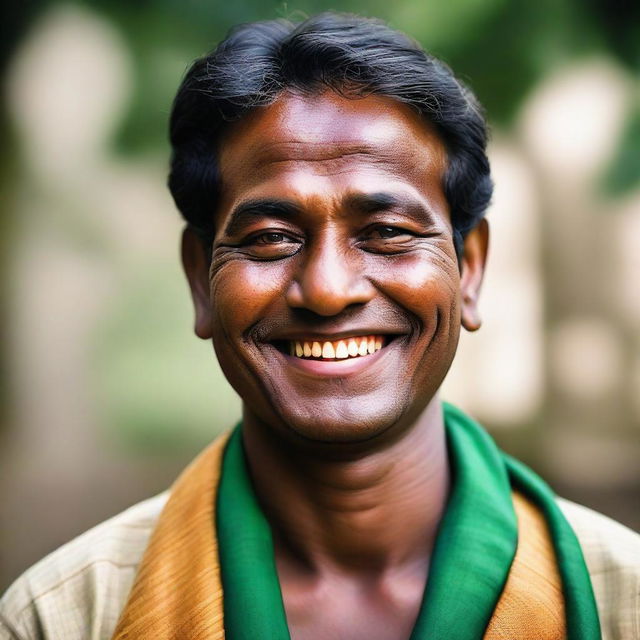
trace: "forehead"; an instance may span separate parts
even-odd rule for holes
[[[408,106],[387,97],[373,95],[355,99],[342,97],[330,90],[318,95],[304,96],[285,92],[270,106],[257,109],[232,126],[222,143],[219,156],[223,198],[229,204],[250,192],[277,185],[296,191],[314,190],[321,182],[324,189],[329,181],[334,191],[342,185],[349,190],[370,190],[366,183],[381,181],[404,183],[424,191],[441,192],[442,178],[446,164],[446,153],[443,143],[433,127]]]

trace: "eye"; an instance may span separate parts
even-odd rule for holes
[[[365,230],[360,238],[359,243],[360,247],[368,252],[380,254],[391,254],[402,253],[410,250],[414,247],[417,240],[418,233],[403,227],[383,224],[377,224],[369,227]]]
[[[302,239],[293,234],[277,230],[263,230],[248,237],[241,245],[243,252],[257,259],[273,260],[290,256],[295,254],[302,247]]]
[[[377,225],[370,228],[366,233],[364,239],[371,242],[392,241],[395,243],[400,243],[409,242],[415,238],[416,234],[408,229],[389,225]]]
[[[388,239],[403,235],[413,235],[406,231],[406,230],[391,226],[379,226],[372,230],[371,237],[374,238]]]
[[[256,244],[270,245],[283,243],[292,241],[292,239],[283,233],[275,232],[268,232],[259,235],[254,238]]]

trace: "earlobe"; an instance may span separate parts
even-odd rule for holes
[[[209,291],[209,263],[206,250],[201,240],[188,225],[182,233],[181,253],[183,268],[190,288],[195,314],[195,334],[202,339],[210,339],[212,335],[212,315]]]
[[[476,331],[482,326],[478,308],[478,300],[487,258],[489,239],[489,227],[487,221],[483,218],[475,228],[468,232],[465,238],[461,274],[461,319],[463,327],[469,331]]]

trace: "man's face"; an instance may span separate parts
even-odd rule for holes
[[[468,317],[473,317],[484,255],[471,258],[471,275],[462,283],[442,181],[446,163],[445,149],[437,134],[410,108],[383,96],[349,100],[330,92],[306,97],[285,93],[271,106],[256,110],[233,127],[220,148],[222,196],[215,218],[216,232],[209,274],[202,259],[184,258],[196,303],[198,335],[211,338],[224,373],[244,401],[245,410],[282,434],[323,442],[361,442],[411,423],[434,397],[452,361],[458,340],[461,315],[473,294]],[[196,251],[193,241],[184,251]]]

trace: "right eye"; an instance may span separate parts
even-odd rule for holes
[[[271,260],[283,258],[293,255],[299,250],[302,244],[301,240],[288,233],[281,231],[263,231],[250,236],[243,244],[244,250],[251,255],[257,258],[262,259]]]

